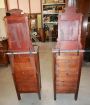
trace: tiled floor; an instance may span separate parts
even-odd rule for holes
[[[15,88],[14,85],[12,78],[10,66],[6,67],[0,67],[0,105],[90,105],[90,74],[90,64],[84,64],[82,68],[82,72],[80,86],[79,94],[78,99],[76,102],[74,99],[74,94],[59,94],[57,95],[57,99],[55,102],[53,99],[53,90],[52,69],[52,57],[51,48],[54,47],[55,43],[51,43],[50,42],[46,43],[39,43],[40,49],[40,65],[41,69],[42,85],[42,90],[41,94],[42,98],[41,100],[38,99],[38,95],[36,94],[29,94],[31,93],[25,94],[21,94],[22,100],[20,101],[18,101],[16,94]]]

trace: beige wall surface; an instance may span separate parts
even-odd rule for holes
[[[4,37],[6,37],[6,31],[5,26],[4,17],[6,12],[5,9],[4,0],[0,0],[0,40]]]
[[[41,13],[41,0],[30,0],[31,9],[31,13]]]
[[[6,37],[6,31],[4,19],[5,13],[6,13],[5,8],[0,8],[0,39],[2,37]]]
[[[21,1],[23,0],[18,0],[19,2],[19,7],[22,11],[23,10],[24,13],[29,13],[29,0],[25,0]]]
[[[10,9],[14,9],[18,8],[17,4],[17,0],[7,0],[8,4],[9,11]]]
[[[0,0],[0,8],[5,8],[4,1],[5,0]]]
[[[41,13],[41,0],[30,0],[30,6],[31,13]],[[23,10],[23,12],[28,13],[30,12],[29,9],[29,0],[18,0],[19,5],[19,9]],[[17,0],[7,0],[8,2],[9,11],[11,9],[18,8]]]

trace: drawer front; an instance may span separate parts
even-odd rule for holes
[[[75,93],[76,91],[76,87],[72,87],[68,86],[70,87],[66,86],[67,87],[62,86],[60,87],[56,87],[56,93]]]
[[[32,72],[33,71],[25,70],[27,71],[15,72],[14,74],[17,81],[22,80],[20,81],[25,80],[31,79],[31,80],[36,78],[36,73]]]
[[[26,92],[31,91],[29,92],[36,91],[38,88],[37,83],[37,79],[36,74],[32,72],[27,70],[28,71],[16,72],[14,74],[15,79],[14,77],[15,81],[16,84],[19,92],[20,91]]]
[[[78,73],[66,72],[59,72],[61,73],[56,73],[56,81],[74,81],[74,82],[78,80]]]
[[[14,55],[14,56],[13,62],[16,63],[20,63],[22,64],[27,63],[25,64],[29,63],[27,64],[31,65],[35,64],[35,60],[33,54],[32,56],[28,55]]]
[[[39,82],[37,80],[36,73],[38,73],[35,66],[35,61],[34,56],[26,55],[15,55],[13,59],[13,74],[17,88],[19,92],[37,92],[38,90],[37,82]]]
[[[28,81],[18,82],[17,81],[17,85],[18,91],[23,92],[37,92],[38,90],[38,88],[37,83],[33,82],[30,81],[32,80],[26,80]]]
[[[80,56],[75,56],[77,55],[69,56],[71,55],[67,56],[62,55],[64,56],[60,55],[62,56],[56,56],[56,72],[57,70],[60,71],[67,71],[78,72],[79,70],[80,60]]]
[[[67,87],[65,86],[70,87],[76,87],[77,86],[77,82],[71,82],[73,81],[69,82],[63,81],[58,81],[56,85],[58,87]]]
[[[60,62],[62,63],[57,63],[56,66],[56,71],[65,71],[78,72],[79,70],[79,65],[76,63],[68,62],[70,63]]]
[[[57,82],[56,83],[56,91],[59,92],[63,92],[68,93],[66,92],[70,93],[75,92],[77,88],[77,82],[74,82],[70,81],[72,82],[67,81],[69,82],[63,81],[59,81]]]
[[[13,66],[13,70],[16,71],[24,71],[29,70],[35,72],[33,71],[37,71],[36,70],[34,63],[32,66],[29,62],[25,63],[27,62],[23,63],[14,63]]]

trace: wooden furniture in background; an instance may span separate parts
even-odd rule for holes
[[[8,44],[7,39],[3,39],[5,40],[1,40],[0,43],[0,66],[3,66],[8,65],[9,62],[8,57],[4,52],[6,52],[8,49]]]
[[[86,62],[90,62],[90,51],[89,53],[90,47],[90,12],[88,15],[88,24],[87,31],[88,33],[86,37],[85,46],[85,50],[88,51],[84,53],[84,61]]]
[[[45,36],[46,40],[52,41],[56,41],[58,34],[57,29],[58,31],[58,15],[61,15],[63,12],[66,5],[65,0],[43,0],[42,5],[42,27],[44,30],[46,34],[46,38]]]
[[[75,95],[75,100],[77,100],[79,87],[81,71],[82,62],[83,54],[80,52],[78,51],[82,49],[81,38],[81,30],[82,18],[82,14],[80,13],[76,13],[76,10],[75,5],[70,5],[69,3],[70,6],[66,8],[64,13],[60,16],[59,14],[58,21],[58,37],[56,47],[56,49],[54,49],[53,57],[54,59],[54,98],[56,101],[56,93],[74,93]],[[76,51],[76,52],[74,51],[75,49]]]
[[[9,48],[10,52],[11,52],[9,56],[10,57],[10,61],[12,69],[12,73],[16,89],[18,98],[19,100],[21,99],[20,94],[21,93],[29,93],[27,92],[34,93],[38,93],[39,97],[40,100],[41,98],[40,92],[41,86],[40,69],[39,58],[39,54],[37,49],[36,51],[32,44],[32,42],[30,38],[29,28],[28,23],[28,16],[24,14],[22,14],[16,10],[14,11],[12,11],[12,15],[8,16],[5,17],[5,18],[7,29]],[[27,54],[23,53],[25,52],[30,52]],[[20,52],[22,53],[17,53]],[[16,55],[15,53],[16,51]]]
[[[86,0],[77,0],[77,6],[78,12],[82,13],[83,14],[82,27],[81,36],[81,40],[83,47],[84,48],[85,48],[85,44],[87,35],[87,31],[88,19],[88,13],[90,10],[90,0],[87,0],[87,3]]]

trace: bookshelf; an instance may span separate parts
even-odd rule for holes
[[[56,41],[58,34],[57,36],[58,32],[57,34],[58,23],[57,25],[58,21],[58,15],[61,15],[64,11],[65,6],[66,4],[65,0],[43,0],[42,3],[42,26],[46,34],[46,40],[49,40],[50,38],[50,41]]]

